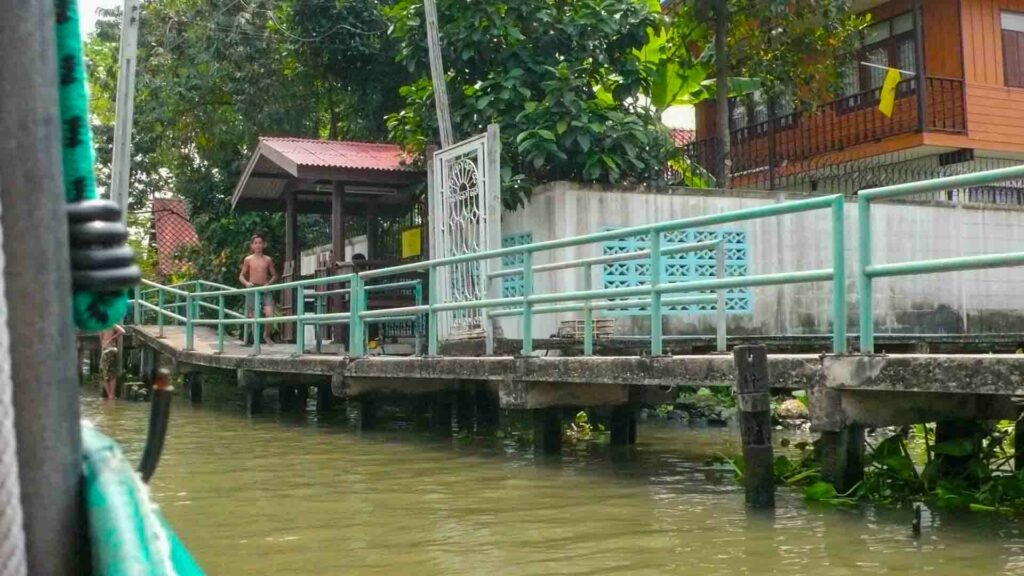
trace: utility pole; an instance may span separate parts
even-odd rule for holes
[[[713,6],[714,14],[714,37],[716,92],[716,138],[717,142],[714,173],[717,188],[722,189],[729,188],[729,179],[731,170],[729,90],[729,65],[727,47],[727,37],[729,28],[730,14],[727,0],[714,0]]]
[[[446,148],[455,144],[452,130],[445,76],[441,53],[438,28],[438,20],[435,0],[424,0],[425,14],[427,33],[429,61],[441,143],[441,147]]]
[[[122,213],[122,221],[126,221],[129,191],[131,160],[131,144],[135,88],[135,76],[137,64],[137,45],[140,11],[140,0],[125,0],[123,9],[119,57],[120,65],[117,87],[115,127],[113,145],[113,155],[110,197],[120,205]]]

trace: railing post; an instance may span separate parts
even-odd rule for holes
[[[651,356],[659,356],[663,354],[662,337],[662,313],[661,296],[657,289],[661,285],[662,271],[661,232],[653,231],[650,235],[650,286],[651,290],[650,305],[651,333]]]
[[[133,317],[133,323],[136,325],[142,325],[142,307],[140,303],[141,301],[141,286],[137,284],[134,288]]]
[[[533,253],[528,250],[523,253],[523,307],[522,338],[523,340],[521,354],[525,356],[531,354],[533,350],[533,322],[532,305],[528,300],[533,293],[534,287],[533,260]]]
[[[298,286],[295,288],[296,294],[296,303],[295,307],[296,321],[296,333],[295,337],[296,343],[296,353],[302,355],[305,350],[304,326],[302,317],[305,313],[305,301],[304,294],[305,290],[303,286]]]
[[[194,349],[194,329],[192,321],[193,319],[193,298],[191,294],[186,294],[185,299],[185,350],[190,351]]]
[[[716,293],[716,351],[721,352],[727,352],[727,342],[726,289],[718,289]],[[722,281],[726,276],[726,262],[725,241],[720,239],[715,249],[716,269],[716,278]]]
[[[867,274],[867,269],[872,263],[872,249],[870,203],[867,198],[861,196],[858,200],[858,225],[859,229],[858,240],[859,250],[858,269],[859,302],[859,349],[862,354],[870,354],[874,352],[873,339],[873,293],[872,280]]]
[[[165,297],[163,288],[157,288],[158,298],[157,310],[158,322],[158,338],[164,338],[164,315]]]
[[[831,212],[832,217],[833,279],[833,353],[838,354],[845,354],[847,350],[847,324],[846,301],[845,268],[845,239],[844,212],[845,198],[841,195],[836,197]]]
[[[583,352],[585,356],[589,356],[593,355],[593,348],[594,334],[592,301],[588,299],[584,301],[584,323]],[[585,291],[589,293],[592,289],[592,264],[586,263],[583,267],[583,286]]]
[[[223,295],[218,295],[218,353],[223,355],[225,339],[225,326],[223,322],[225,311],[225,299]]]
[[[315,325],[315,341],[316,347],[315,349],[317,353],[322,353],[323,325],[319,319]],[[318,316],[324,313],[324,297],[319,295],[316,296],[315,311]]]
[[[438,313],[435,308],[438,303],[439,295],[438,276],[439,272],[437,266],[431,266],[428,271],[428,323],[427,327],[428,333],[428,356],[436,356],[438,353],[439,328],[438,323],[439,320]]]
[[[417,357],[422,354],[422,338],[423,316],[422,312],[417,312],[415,320],[413,324],[414,336],[414,353]],[[423,305],[423,290],[421,281],[417,281],[414,290],[415,305],[417,308]]]
[[[355,272],[351,277],[350,284],[350,316],[349,325],[350,329],[349,342],[349,349],[348,353],[350,357],[361,357],[365,355],[365,330],[364,321],[360,315],[364,307],[363,304],[365,300],[364,285],[363,279]]]
[[[252,330],[253,340],[253,355],[258,355],[261,353],[262,327],[260,323],[262,312],[262,295],[258,288],[253,294],[253,326]]]
[[[923,27],[922,0],[914,0],[912,6],[914,33],[915,65],[915,74],[917,86],[916,94],[918,115],[918,131],[922,133],[931,128],[928,122],[927,89],[927,80],[925,74]]]

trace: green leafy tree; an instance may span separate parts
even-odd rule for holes
[[[702,83],[717,100],[717,140],[720,147],[713,171],[720,186],[728,184],[729,131],[728,96],[758,91],[771,105],[813,105],[839,92],[841,71],[868,19],[853,14],[848,0],[677,0],[670,5],[672,32],[669,36],[679,39],[677,45],[690,44],[690,54],[702,54],[697,62],[714,64],[713,75]],[[729,90],[717,91],[716,86],[729,86]]]
[[[233,282],[252,233],[260,230],[272,240],[271,255],[280,255],[284,220],[278,215],[233,212],[229,199],[259,135],[283,135],[380,140],[387,134],[384,117],[398,105],[397,87],[405,82],[404,70],[388,50],[382,1],[370,0],[240,0],[232,3],[213,0],[167,0],[142,4],[134,127],[130,209],[145,213],[154,195],[171,192],[187,200],[202,244],[188,251],[196,273],[207,279]],[[102,183],[109,182],[120,23],[120,10],[104,12],[87,44],[94,126],[97,136],[98,168]],[[308,218],[299,228],[301,244],[323,243],[325,229],[316,218]]]
[[[654,107],[638,96],[651,93],[656,68],[640,53],[664,18],[647,3],[634,0],[523,0],[515,2],[484,0],[440,0],[438,8],[443,57],[449,89],[453,129],[458,139],[482,132],[490,122],[501,125],[504,202],[512,206],[521,201],[535,183],[562,179],[608,183],[645,182],[659,178],[673,149]],[[421,0],[402,0],[389,12],[393,22],[393,36],[399,43],[398,59],[414,78],[400,90],[406,107],[387,118],[392,137],[414,150],[421,150],[437,134],[426,49],[423,8]]]

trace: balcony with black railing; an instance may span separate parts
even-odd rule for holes
[[[966,117],[963,81],[959,79],[930,76],[926,78],[923,122],[919,113],[918,82],[916,78],[905,79],[898,84],[895,104],[891,116],[883,115],[879,109],[881,87],[842,97],[811,109],[778,116],[731,131],[730,138],[731,174],[738,178],[763,174],[765,178],[773,177],[781,171],[791,174],[809,169],[813,162],[802,168],[802,163],[823,155],[843,151],[857,146],[880,142],[892,137],[924,131],[954,133],[966,133]],[[716,139],[711,138],[687,144],[686,155],[693,162],[712,174],[718,147]]]

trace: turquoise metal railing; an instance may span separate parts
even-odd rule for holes
[[[493,317],[521,316],[524,354],[533,352],[533,317],[538,314],[583,310],[585,317],[585,354],[593,353],[593,310],[641,306],[649,307],[651,322],[651,354],[661,356],[664,307],[687,304],[717,304],[719,347],[724,348],[724,294],[727,289],[814,282],[832,282],[834,353],[846,353],[846,332],[844,262],[843,196],[833,195],[601,232],[331,277],[291,282],[269,286],[238,289],[201,281],[170,288],[147,282],[150,289],[137,292],[138,310],[155,310],[161,328],[166,317],[186,325],[186,350],[194,347],[194,326],[217,326],[219,351],[223,351],[224,326],[251,324],[254,334],[253,354],[260,354],[260,328],[267,323],[295,322],[296,328],[296,352],[305,352],[303,328],[304,324],[343,323],[349,325],[350,357],[365,356],[367,323],[421,321],[427,315],[427,353],[438,354],[438,315],[448,311],[481,310],[486,323]],[[819,210],[831,210],[832,267],[821,269],[725,278],[721,243],[715,242],[663,247],[662,234],[688,229],[769,218]],[[525,294],[517,297],[481,299],[463,302],[439,302],[440,271],[445,267],[468,262],[483,262],[521,254],[522,268],[491,273],[487,281],[507,275],[522,274]],[[650,250],[534,266],[535,253],[642,235],[649,236]],[[689,250],[704,250],[714,247],[717,254],[716,279],[666,283],[660,278],[665,256]],[[652,282],[645,286],[593,289],[590,280],[592,266],[623,260],[649,258]],[[584,290],[560,293],[535,293],[534,273],[576,267],[584,270]],[[261,319],[261,298],[266,292],[298,289],[295,314]],[[417,299],[413,306],[367,310],[367,294],[377,290],[405,290],[414,289]],[[422,271],[427,272],[428,302],[422,304],[422,287],[418,281],[397,281],[389,284],[367,285],[371,281]],[[254,297],[253,315],[250,319],[225,308],[225,297],[246,295]],[[317,293],[317,312],[308,315],[304,309],[304,288],[339,283],[347,287]],[[324,314],[319,303],[331,294],[349,294],[349,312]],[[201,309],[216,309],[217,319],[202,319]],[[145,300],[155,292],[157,304]],[[205,301],[216,298],[217,305]],[[693,294],[708,291],[716,294]]]
[[[858,268],[859,312],[860,333],[859,338],[860,353],[874,353],[874,335],[873,278],[925,274],[976,269],[1018,266],[1024,264],[1024,252],[1017,252],[977,256],[969,256],[880,264],[873,264],[872,257],[873,234],[871,219],[871,203],[876,200],[897,198],[929,192],[983,185],[1024,178],[1024,166],[1013,167],[864,190],[858,194],[859,249]]]
[[[584,355],[593,355],[593,310],[612,310],[652,306],[652,299],[642,299],[616,300],[595,304],[588,300],[581,304],[566,304],[533,308],[533,315],[539,314],[584,311]],[[580,267],[583,275],[584,292],[592,290],[592,267],[652,257],[653,251],[649,249],[619,254],[613,254],[538,265],[533,267],[532,273],[550,272]],[[720,289],[713,295],[702,295],[674,298],[671,302],[663,301],[661,306],[670,306],[696,304],[716,304],[716,349],[720,352],[726,352],[726,326],[725,289]],[[720,239],[700,242],[676,245],[661,249],[661,257],[710,250],[715,250],[716,278],[725,278],[725,259],[724,244]],[[488,272],[488,279],[523,276],[525,272],[523,267]],[[523,307],[490,312],[488,317],[522,316],[525,312]],[[657,329],[652,328],[652,343],[657,333],[657,340],[661,341],[660,322]]]
[[[664,296],[711,290],[814,282],[833,281],[833,348],[836,353],[846,353],[846,334],[844,264],[843,196],[831,195],[716,214],[600,232],[580,236],[534,243],[363,272],[359,278],[367,279],[427,270],[429,291],[427,305],[378,310],[353,312],[356,323],[363,320],[424,313],[428,315],[428,353],[436,356],[438,348],[437,314],[448,311],[478,309],[487,312],[494,309],[516,307],[515,315],[522,315],[523,354],[531,354],[533,336],[532,319],[535,314],[560,310],[556,308],[538,309],[537,304],[583,303],[584,307],[596,300],[646,297],[650,307],[652,329],[651,352],[656,355],[662,354],[661,322],[663,317]],[[664,283],[660,280],[663,253],[661,234],[687,229],[766,218],[829,208],[832,215],[832,268],[684,282]],[[534,288],[534,274],[539,268],[533,264],[533,255],[539,252],[648,234],[651,241],[649,254],[652,280],[649,286],[592,289],[585,283],[583,291],[536,295]],[[464,302],[438,302],[439,271],[443,266],[498,259],[507,256],[522,256],[523,297],[489,298]],[[490,316],[512,314],[507,311],[488,312]]]
[[[236,325],[251,327],[253,338],[253,354],[261,353],[262,327],[267,324],[294,322],[296,330],[296,353],[305,353],[304,325],[311,324],[335,323],[340,324],[350,323],[351,313],[305,313],[305,289],[330,284],[349,283],[349,288],[314,293],[318,299],[329,295],[350,293],[353,311],[362,305],[366,293],[394,290],[413,290],[416,304],[422,304],[422,288],[418,280],[365,286],[356,273],[298,281],[272,285],[238,289],[220,284],[200,280],[165,286],[146,280],[136,289],[133,304],[136,324],[142,324],[146,310],[156,313],[160,337],[164,336],[164,326],[167,318],[185,325],[185,350],[194,350],[194,326],[215,326],[218,330],[217,353],[223,353],[227,326]],[[262,318],[262,297],[269,292],[279,292],[292,289],[296,291],[294,315]],[[363,321],[354,330],[350,330],[350,354],[354,356],[364,355],[366,347]],[[252,317],[227,308],[226,297],[252,295]],[[393,322],[418,321],[418,317],[407,315],[401,317],[373,320],[377,322]],[[202,318],[201,309],[213,310],[218,314],[215,319]],[[155,305],[146,298],[154,293],[157,301]],[[174,302],[168,302],[168,297],[173,297]],[[182,312],[171,312],[182,307]],[[215,298],[218,303],[207,302]]]

